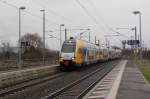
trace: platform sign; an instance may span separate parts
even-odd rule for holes
[[[139,40],[127,40],[127,44],[130,45],[138,45],[140,43]]]

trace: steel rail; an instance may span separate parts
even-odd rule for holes
[[[48,95],[42,98],[43,99],[51,99],[57,96],[63,92],[71,88],[84,80],[96,73],[104,69],[105,67],[106,66],[102,66],[100,69],[93,71],[95,72],[89,73],[89,74],[82,77],[81,79],[77,80],[70,84],[62,88],[55,91],[56,92],[51,93]]]
[[[4,89],[0,91],[0,97],[4,97],[12,93],[17,92],[26,88],[37,85],[44,82],[58,78],[65,75],[66,74],[68,73],[59,73],[51,76],[45,77],[43,79],[39,78],[35,80],[27,81],[29,82],[26,81],[17,85],[6,88],[4,88]]]
[[[80,94],[75,98],[77,99],[81,99],[84,95],[88,94],[86,93],[88,92],[100,81],[112,70],[115,66],[111,66],[113,67],[111,68],[106,72],[105,73],[104,75],[103,75],[98,79],[94,82],[87,88]]]

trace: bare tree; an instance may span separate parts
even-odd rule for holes
[[[2,52],[4,59],[9,59],[10,58],[10,54],[12,50],[11,51],[10,42],[3,42],[2,45]]]
[[[29,33],[25,34],[22,38],[21,36],[21,41],[22,43],[26,42],[27,46],[34,47],[36,49],[41,49],[43,46],[42,38],[36,33],[32,34]]]
[[[24,57],[29,58],[38,58],[42,56],[42,52],[43,46],[42,38],[37,34],[39,33],[35,33],[33,34],[28,33],[26,34],[25,35],[21,37],[21,42],[22,48],[24,51],[24,55],[25,53]]]

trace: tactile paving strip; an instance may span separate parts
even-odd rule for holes
[[[124,62],[122,60],[116,67],[103,78],[87,95],[84,95],[86,96],[82,98],[84,99],[106,99],[114,83],[114,82],[119,74],[119,72],[121,69]]]

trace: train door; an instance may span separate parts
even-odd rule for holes
[[[86,58],[86,56],[87,50],[88,49],[84,48],[82,50],[82,61],[84,65],[87,61]]]
[[[86,54],[87,64],[91,63],[90,62],[90,60],[89,49],[87,49]]]

